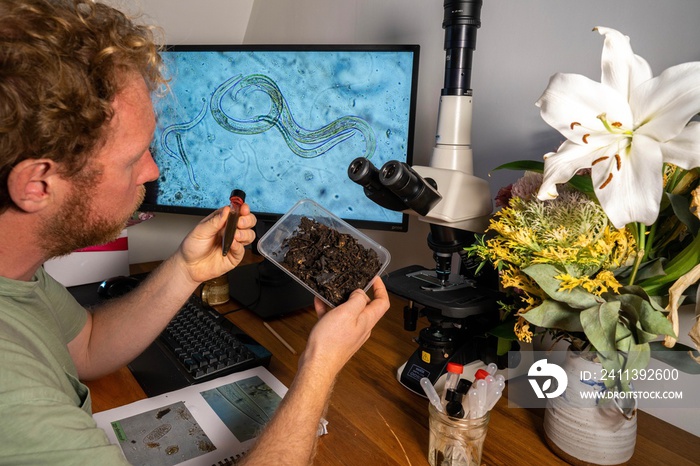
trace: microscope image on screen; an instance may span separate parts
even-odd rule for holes
[[[386,210],[367,199],[346,176],[346,167],[351,160],[361,157],[381,163],[397,158],[406,160],[409,149],[414,60],[410,52],[330,50],[292,50],[185,51],[171,50],[163,53],[166,69],[171,79],[169,92],[155,102],[158,124],[152,152],[161,172],[155,192],[151,188],[147,203],[213,210],[228,203],[227,196],[232,188],[245,189],[252,212],[284,214],[301,198],[313,199],[343,219],[401,223],[402,213]]]
[[[365,120],[352,116],[344,116],[316,130],[309,130],[299,125],[295,120],[284,97],[276,83],[268,76],[258,74],[246,76],[237,75],[228,79],[215,90],[209,102],[204,101],[201,109],[193,120],[172,124],[163,130],[160,143],[164,151],[176,160],[181,160],[187,168],[190,181],[195,188],[200,188],[183,144],[183,135],[202,121],[207,114],[207,102],[212,117],[221,128],[232,133],[242,135],[254,135],[263,133],[273,128],[277,129],[290,151],[298,157],[310,159],[321,156],[343,141],[353,136],[353,132],[359,132],[364,139],[365,149],[362,157],[371,158],[375,151],[376,143],[373,130]],[[268,113],[245,118],[257,105],[256,91],[262,92],[262,99],[269,98]],[[236,118],[227,112],[227,107],[234,112],[238,111],[243,117]],[[265,102],[260,106],[265,107]]]

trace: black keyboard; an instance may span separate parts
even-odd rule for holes
[[[153,344],[128,366],[131,371],[148,396],[154,396],[190,385],[210,380],[221,376],[259,366],[269,366],[271,353],[214,309],[202,302],[198,297],[192,296],[173,319]]]

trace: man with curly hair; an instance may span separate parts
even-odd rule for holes
[[[230,254],[221,255],[220,238],[229,207],[223,207],[200,222],[175,252],[135,290],[88,313],[42,267],[47,259],[114,239],[143,200],[144,184],[160,175],[148,148],[156,125],[150,95],[164,83],[160,70],[161,62],[151,28],[138,25],[115,9],[89,0],[0,0],[0,464],[126,464],[119,447],[111,445],[92,419],[89,390],[79,381],[97,378],[118,369],[140,354],[156,337],[201,282],[226,273],[242,260],[245,246],[253,241],[255,218],[244,204]],[[280,407],[246,460],[252,464],[308,464],[313,457],[317,425],[325,410],[337,373],[367,339],[373,326],[389,307],[388,295],[380,279],[374,281],[374,301],[357,289],[346,302],[330,313],[317,299],[316,308],[320,318],[299,361],[299,371]]]

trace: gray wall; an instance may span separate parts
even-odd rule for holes
[[[484,0],[481,28],[478,32],[472,79],[474,94],[473,143],[476,175],[490,178],[492,194],[515,179],[516,174],[507,172],[488,173],[496,166],[516,159],[540,159],[543,153],[556,149],[561,137],[542,121],[534,104],[555,72],[576,72],[599,81],[602,37],[590,30],[596,26],[613,27],[630,36],[634,51],[649,61],[655,74],[672,65],[700,59],[700,1],[690,0]],[[114,0],[134,11],[141,10],[165,29],[167,42],[173,43],[418,43],[421,47],[415,159],[416,164],[426,164],[433,144],[439,95],[443,80],[443,59],[442,0],[198,0],[140,0],[139,4],[126,0]],[[163,259],[173,251],[198,218],[185,216],[159,214],[157,218],[129,229],[130,259],[132,263]],[[431,256],[425,244],[427,226],[411,217],[409,233],[366,232],[391,250],[392,258],[390,270],[414,263],[431,265]],[[675,413],[653,413],[689,430],[698,423],[696,409]]]

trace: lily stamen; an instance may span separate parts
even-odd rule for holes
[[[611,173],[610,172],[606,180],[599,188],[599,189],[603,189],[604,188],[611,182],[613,178],[613,174]]]

